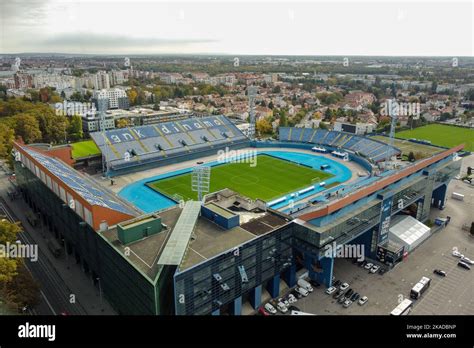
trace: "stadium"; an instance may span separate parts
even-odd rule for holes
[[[299,273],[307,272],[308,277],[329,287],[338,260],[325,252],[328,245],[362,245],[366,258],[391,268],[427,236],[421,236],[412,244],[390,233],[391,222],[409,215],[421,223],[427,220],[431,209],[444,209],[447,184],[460,170],[463,145],[447,148],[400,140],[395,143],[383,137],[370,137],[320,129],[280,127],[278,140],[256,140],[243,134],[227,117],[219,115],[92,133],[92,138],[101,155],[72,159],[71,146],[26,145],[18,141],[14,145],[16,184],[23,197],[33,210],[40,215],[44,224],[96,284],[100,278],[101,291],[119,314],[176,315],[197,315],[252,314],[266,300],[284,295],[295,286]],[[425,154],[413,162],[401,160],[404,151],[398,143]]]

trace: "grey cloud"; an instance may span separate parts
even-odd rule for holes
[[[63,34],[44,39],[41,44],[45,46],[59,46],[63,47],[86,46],[90,48],[102,48],[106,47],[111,48],[134,47],[138,48],[143,47],[153,47],[175,45],[183,45],[215,42],[215,40],[207,39],[176,39],[154,38],[140,37],[136,38],[127,36],[83,33],[74,33],[72,34]]]

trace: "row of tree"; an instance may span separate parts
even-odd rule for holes
[[[6,307],[8,311],[13,312],[19,311],[26,306],[31,307],[35,305],[39,302],[39,286],[26,268],[23,259],[15,257],[10,258],[7,254],[0,257],[0,299]],[[9,244],[15,244],[18,239],[18,235],[21,231],[20,223],[11,223],[4,219],[0,223],[0,244],[5,246]]]
[[[0,156],[5,157],[11,148],[11,143],[15,138],[20,136],[27,143],[40,142],[58,144],[79,140],[83,138],[82,123],[81,117],[77,115],[73,116],[67,116],[59,114],[48,105],[40,102],[32,102],[16,98],[12,98],[5,101],[0,101]]]

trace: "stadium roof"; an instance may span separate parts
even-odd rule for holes
[[[27,147],[22,147],[25,151],[42,165],[49,170],[51,174],[55,176],[85,199],[88,203],[118,211],[126,214],[135,215],[136,211],[119,201],[111,194],[107,192],[99,185],[88,179],[72,168],[63,163],[59,160],[51,157],[49,157]]]

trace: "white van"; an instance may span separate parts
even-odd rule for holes
[[[310,283],[305,280],[301,278],[299,280],[298,278],[297,285],[299,286],[310,292],[313,292],[313,289]]]

